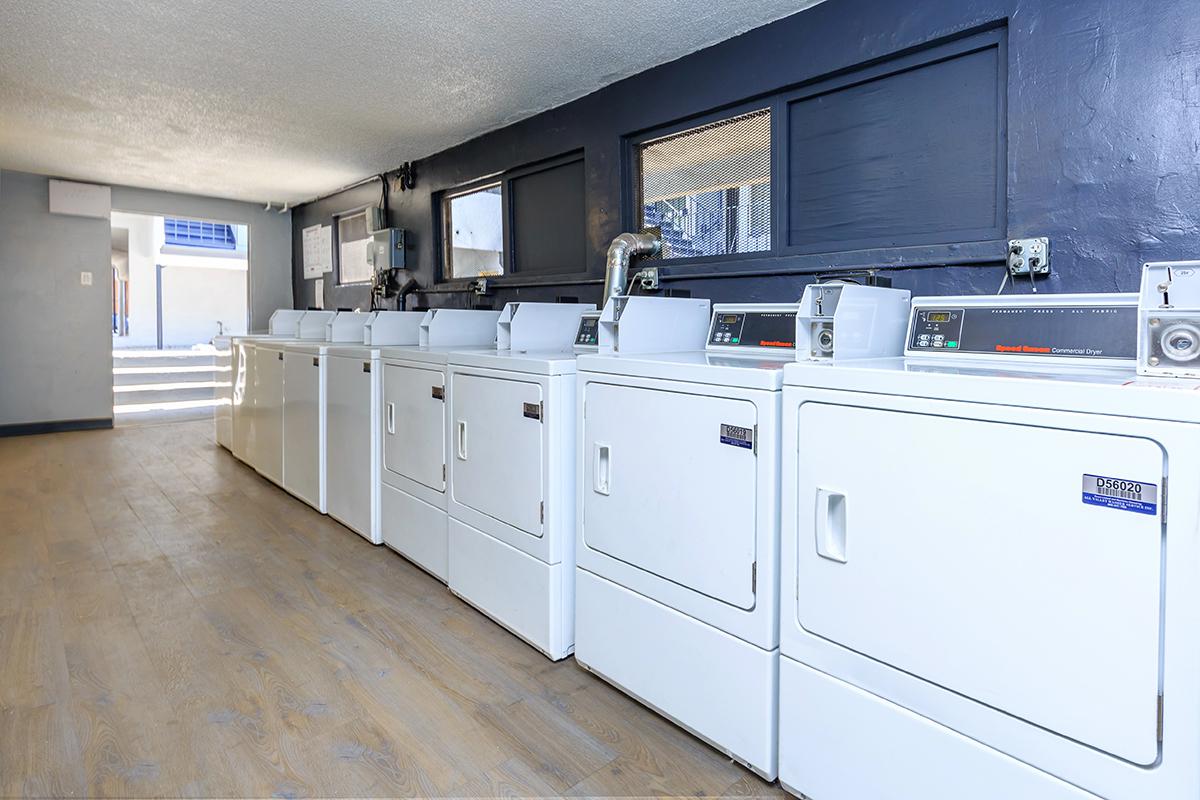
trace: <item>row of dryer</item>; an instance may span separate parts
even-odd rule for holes
[[[1138,295],[916,298],[898,290],[828,283],[809,287],[799,304],[710,306],[704,299],[613,297],[600,313],[582,306],[512,303],[501,312],[426,312],[413,343],[370,341],[353,347],[304,341],[277,330],[262,351],[283,353],[281,485],[320,508],[287,484],[293,446],[287,355],[353,359],[353,368],[328,372],[299,428],[323,430],[330,512],[372,541],[387,543],[554,660],[567,655],[765,777],[816,800],[874,797],[1195,798],[1200,792],[1200,656],[1196,633],[1200,579],[1200,383],[1137,376]],[[238,454],[238,419],[250,415],[248,451],[275,446],[273,372],[257,373],[259,339],[234,341],[233,451]],[[356,513],[334,513],[332,488],[343,479],[356,484]],[[357,438],[331,421],[357,402]],[[477,331],[450,343],[434,334],[439,315],[448,329]]]

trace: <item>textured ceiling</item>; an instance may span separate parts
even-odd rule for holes
[[[18,0],[0,3],[0,167],[74,178],[259,201],[299,202],[577,98],[607,84],[815,4],[815,0],[398,0],[387,2],[360,0],[104,0]]]

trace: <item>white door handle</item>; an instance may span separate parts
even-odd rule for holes
[[[387,412],[386,422],[388,434],[395,434],[395,402],[390,402],[386,404]]]
[[[847,557],[846,496],[839,492],[818,488],[816,492],[815,529],[817,554],[823,558],[840,563],[846,563]]]
[[[456,454],[458,459],[463,461],[467,460],[467,424],[465,420],[457,420],[457,439]]]
[[[593,489],[597,494],[609,495],[611,488],[611,452],[608,444],[594,443]]]

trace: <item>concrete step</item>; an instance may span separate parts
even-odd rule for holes
[[[203,365],[212,366],[216,360],[214,355],[206,353],[200,354],[181,353],[177,355],[168,353],[155,356],[128,356],[115,352],[113,358],[114,367],[146,368],[153,367],[170,367],[196,365]]]
[[[210,365],[188,365],[177,367],[143,368],[139,367],[114,367],[113,374],[114,386],[125,386],[141,384],[229,381],[231,373],[227,370],[219,371]]]
[[[166,386],[171,388],[137,388],[133,391],[129,391],[130,386],[119,386],[114,388],[114,404],[118,406],[137,404],[158,404],[184,401],[211,400],[216,397],[216,391],[214,387],[202,384],[194,387],[186,387],[174,384],[144,384],[148,387]]]

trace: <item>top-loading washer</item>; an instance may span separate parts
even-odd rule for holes
[[[327,513],[373,544],[381,544],[378,480],[381,458],[381,399],[382,385],[380,347],[412,341],[417,336],[426,312],[381,311],[373,313],[363,328],[363,338],[356,344],[331,344],[326,353],[326,499]]]
[[[575,356],[572,350],[583,316],[596,313],[594,304],[508,303],[498,320],[496,349],[455,352],[449,355],[448,397],[453,440],[452,455],[448,460],[448,582],[450,590],[556,661],[574,651]]]
[[[447,421],[447,365],[450,352],[468,347],[495,348],[500,310],[431,309],[421,323],[418,337],[402,346],[383,348],[383,439],[380,479],[377,483],[381,501],[382,539],[388,546],[445,582],[447,578],[447,536],[446,491],[450,431]]]
[[[915,298],[902,358],[790,365],[784,370],[780,779],[791,791],[824,800],[1025,797],[1043,800],[1191,800],[1200,795],[1200,492],[1200,382],[1138,377],[1135,367],[1137,320],[1136,295],[1039,295],[1033,296]]]
[[[674,353],[630,353],[624,328],[610,337],[611,323],[601,317],[601,353],[578,357],[579,447],[576,613],[576,658],[581,664],[770,780],[776,773],[778,647],[779,400],[783,366],[795,358],[796,304],[716,304],[697,351]]]
[[[335,315],[333,311],[306,311],[300,316],[293,335],[289,325],[282,325],[283,333],[235,337],[231,343],[234,374],[232,431],[234,455],[262,474],[265,459],[267,471],[271,471],[275,451],[282,449],[282,386],[281,351],[275,350],[260,357],[256,347],[261,343],[279,344],[291,340],[324,340],[327,321]],[[281,467],[273,472],[281,475]]]
[[[234,395],[238,372],[235,359],[234,340],[240,338],[233,335],[219,335],[213,338],[217,389],[215,393],[217,402],[214,414],[216,440],[219,445],[233,452],[233,435]],[[296,338],[299,319],[306,313],[302,310],[276,309],[269,319],[267,336],[275,337]],[[238,402],[241,403],[242,396],[239,392]]]
[[[377,312],[344,312],[327,321],[325,342],[288,342],[283,350],[283,488],[322,513],[326,513],[326,469],[327,449],[326,428],[327,354],[329,347],[336,344],[357,343],[364,341],[364,328]]]

